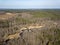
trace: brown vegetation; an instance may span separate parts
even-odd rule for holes
[[[60,20],[56,20],[55,17],[52,19],[53,16],[52,15],[49,19],[50,14],[48,17],[43,16],[45,15],[42,16],[42,14],[48,15],[46,14],[49,14],[45,12],[44,14],[44,12],[40,12],[40,14],[38,11],[38,15],[36,12],[32,12],[28,13],[26,12],[22,12],[24,13],[5,13],[1,15],[0,16],[0,45],[59,45],[60,43],[59,44],[60,40]],[[59,17],[58,15],[57,17]],[[38,17],[35,17],[36,16]]]

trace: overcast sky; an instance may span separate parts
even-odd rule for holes
[[[4,9],[2,8],[6,9],[4,8],[9,9],[32,9],[30,8],[35,9],[48,8],[56,8],[54,9],[59,8],[60,10],[60,0],[0,0],[0,10],[1,8]]]

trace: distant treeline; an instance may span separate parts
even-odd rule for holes
[[[23,12],[27,12],[30,11],[28,12],[37,11],[56,11],[60,12],[60,9],[0,9],[0,12],[6,12],[17,13]]]

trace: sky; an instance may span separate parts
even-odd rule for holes
[[[60,9],[60,0],[0,0],[0,9],[49,9],[47,8],[52,9]]]

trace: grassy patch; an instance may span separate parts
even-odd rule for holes
[[[56,19],[60,19],[60,15],[52,12],[41,11],[39,12],[34,12],[32,13],[33,17],[38,18],[47,18]]]
[[[28,19],[25,19],[20,17],[19,19],[17,16],[16,21],[18,23],[27,24],[32,22]]]

